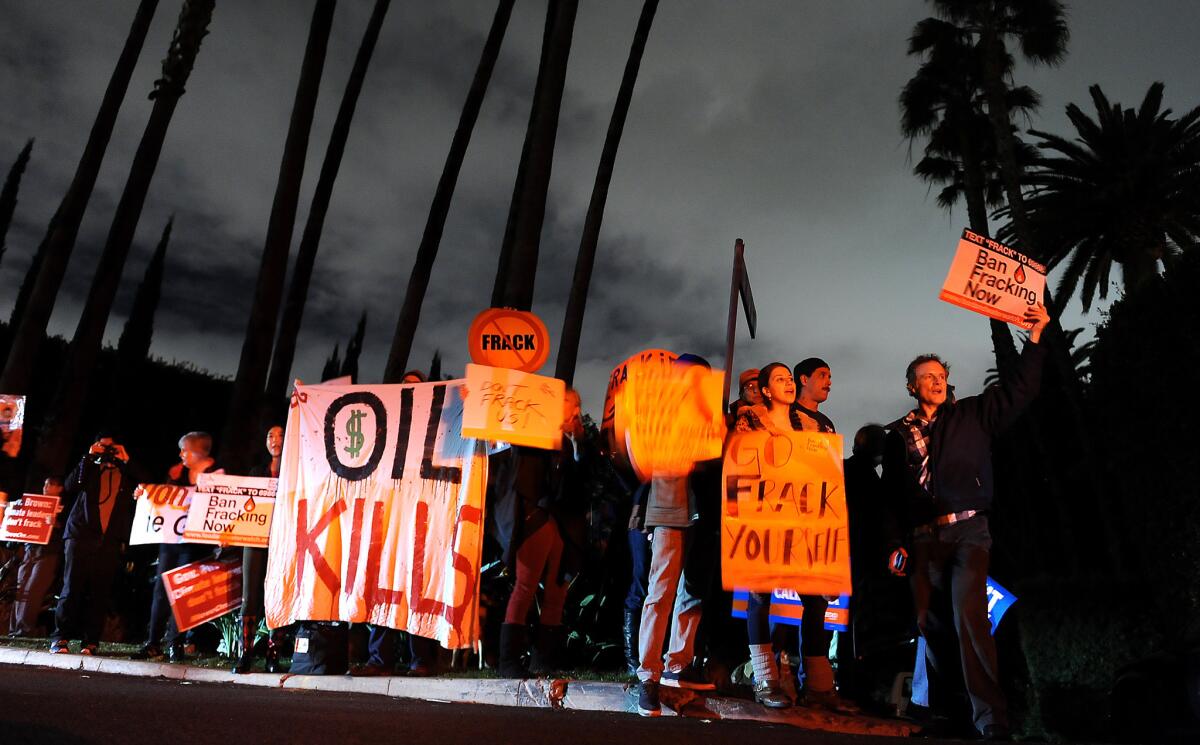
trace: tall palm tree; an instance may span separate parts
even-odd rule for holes
[[[541,234],[552,167],[557,128],[578,3],[574,0],[551,0],[547,13],[549,33],[544,36],[543,51],[528,128],[521,169],[523,173],[522,183],[510,209],[511,241],[507,248],[508,261],[498,274],[498,282],[503,278],[503,286],[499,295],[500,305],[525,310],[532,306]]]
[[[658,0],[645,0],[636,29],[605,139],[584,225],[558,349],[555,375],[570,385],[573,381],[588,293],[603,216],[616,157],[645,48],[658,4]]]
[[[426,290],[429,282],[458,178],[507,28],[515,0],[500,0],[456,128],[442,173],[436,188],[421,241],[418,247],[384,371],[383,383],[396,383],[400,381],[407,366]]]
[[[65,471],[70,448],[81,418],[93,369],[101,349],[105,329],[125,264],[173,114],[182,95],[212,16],[215,0],[185,0],[167,55],[162,64],[162,73],[150,95],[154,102],[148,122],[132,162],[127,180],[114,214],[106,242],[72,341],[59,383],[46,433],[39,444],[35,458],[40,473],[59,473]]]
[[[949,210],[962,198],[966,202],[969,224],[973,230],[983,235],[991,235],[988,219],[988,208],[1003,204],[1004,196],[990,124],[984,109],[982,82],[982,60],[968,33],[954,24],[934,17],[917,23],[909,40],[909,54],[923,59],[914,77],[907,83],[900,96],[902,132],[910,142],[922,137],[927,139],[923,157],[914,168],[914,173],[927,182],[943,186],[938,196],[938,205]],[[1016,365],[1017,353],[1007,324],[991,318],[989,324],[998,368],[1006,380]],[[1011,87],[1006,93],[1006,105],[1013,111],[1031,112],[1039,103],[1037,94],[1027,86]],[[1017,139],[1017,153],[1023,162],[1031,162],[1034,150]]]
[[[161,287],[165,272],[165,259],[173,227],[173,214],[168,220],[136,292],[130,312],[118,341],[117,349],[121,367],[126,370],[134,368],[147,358],[152,341],[154,319],[161,294]]]
[[[6,237],[15,211],[21,179],[29,161],[34,139],[30,138],[18,155],[11,168],[0,191],[0,261],[2,261],[6,248]]]
[[[27,296],[28,300],[20,306],[19,324],[13,331],[13,338],[0,380],[0,390],[11,393],[26,393],[33,373],[35,360],[53,310],[58,291],[62,283],[73,247],[121,106],[159,0],[141,0],[125,43],[107,87],[75,174],[39,248],[36,277]]]
[[[1124,286],[1128,291],[1158,272],[1158,262],[1169,268],[1182,251],[1194,248],[1200,240],[1200,106],[1178,118],[1162,108],[1163,84],[1157,81],[1149,88],[1138,108],[1125,108],[1110,102],[1097,84],[1089,89],[1097,114],[1094,120],[1073,103],[1067,106],[1066,113],[1075,129],[1075,140],[1035,130],[1039,148],[1053,155],[1041,159],[1025,180],[1033,189],[1026,197],[1027,216],[1051,266],[1066,262],[1057,290],[1060,300],[1070,297],[1078,289],[1085,311],[1097,296],[1106,299],[1112,265],[1120,266]]]
[[[252,447],[258,442],[259,417],[279,313],[307,148],[336,0],[316,0],[292,110],[253,299],[221,443],[223,459],[234,468],[249,464]]]
[[[376,0],[353,65],[333,127],[300,243],[284,308],[265,392],[266,405],[271,408],[281,402],[286,392],[308,291],[325,220],[359,97],[368,67],[391,0]]]

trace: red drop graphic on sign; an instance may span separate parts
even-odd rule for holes
[[[252,497],[248,497],[246,501],[243,506],[243,512],[253,512],[255,508],[255,503]]]
[[[1022,284],[1026,281],[1026,274],[1023,268],[1020,264],[1016,269],[1014,273],[1014,278],[1017,283]]]

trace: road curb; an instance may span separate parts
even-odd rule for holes
[[[191,667],[185,665],[72,654],[56,654],[34,650],[0,647],[0,663],[141,677],[156,677],[185,682],[200,682],[313,691],[352,693],[448,703],[482,704],[515,707],[632,713],[636,712],[636,685],[616,682],[577,681],[563,678],[510,679],[317,676],[258,673],[235,675],[226,670]],[[693,691],[662,687],[663,716],[683,716],[707,719],[752,720],[841,733],[907,737],[915,727],[910,723],[864,716],[849,717],[804,707],[770,711],[749,700],[717,696],[702,696]]]

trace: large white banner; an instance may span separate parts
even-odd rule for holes
[[[411,385],[298,385],[294,391],[286,429],[278,493],[271,524],[266,590],[266,619],[272,629],[298,620],[333,620],[374,623],[438,639],[447,649],[471,646],[479,637],[478,607],[486,462],[484,442],[461,438],[462,402],[457,381]]]

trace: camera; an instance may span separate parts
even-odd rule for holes
[[[114,464],[117,459],[117,447],[110,445],[104,447],[101,451],[94,454],[93,462],[98,465]]]

